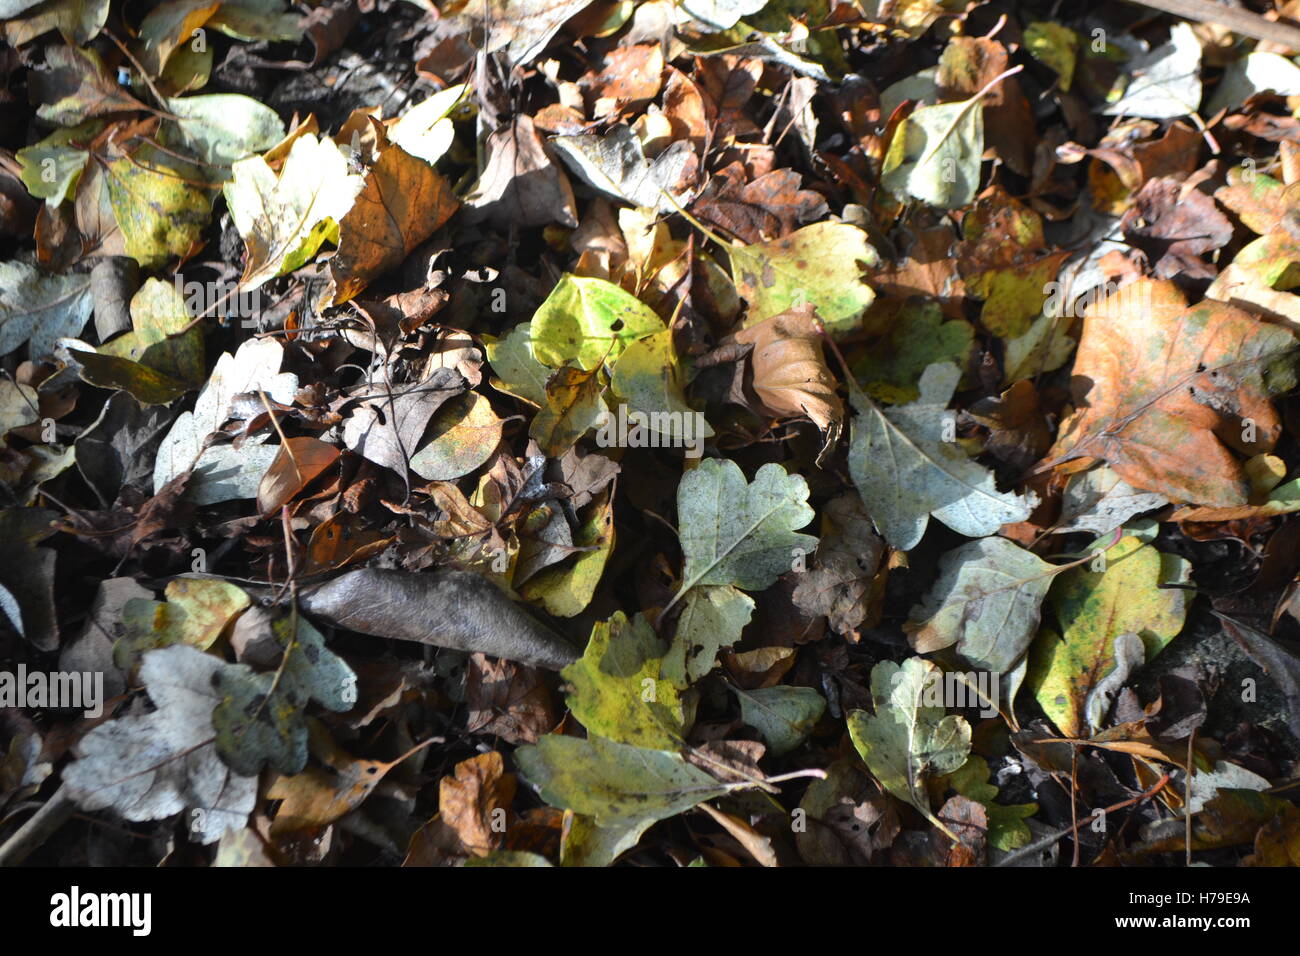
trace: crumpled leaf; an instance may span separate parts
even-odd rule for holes
[[[1045,633],[1033,650],[1026,682],[1045,712],[1065,735],[1073,737],[1086,733],[1088,696],[1117,665],[1114,644],[1116,636],[1131,632],[1141,637],[1147,661],[1154,657],[1182,630],[1187,608],[1187,592],[1176,588],[1160,589],[1160,584],[1187,583],[1191,564],[1177,556],[1158,552],[1154,547],[1129,534],[1104,553],[1105,571],[1092,570],[1087,564],[1064,572],[1050,600],[1061,628],[1063,637]]]
[[[162,819],[192,807],[191,830],[203,843],[214,843],[224,831],[244,827],[256,801],[257,777],[233,772],[217,755],[211,714],[222,698],[212,684],[226,664],[189,646],[176,646],[146,653],[141,666],[141,678],[157,710],[145,715],[121,717],[95,727],[76,745],[76,760],[63,771],[63,780],[71,795],[85,811],[112,808],[130,821]]]
[[[1212,299],[1190,308],[1170,281],[1138,280],[1086,310],[1084,332],[1074,364],[1076,411],[1063,425],[1049,457],[1057,462],[1079,457],[1101,458],[1132,487],[1161,493],[1173,500],[1216,506],[1245,505],[1250,490],[1242,466],[1223,444],[1246,418],[1256,423],[1257,441],[1252,451],[1268,451],[1281,431],[1270,397],[1295,386],[1293,334]]]
[[[1107,535],[1135,516],[1163,507],[1169,501],[1162,494],[1135,490],[1111,469],[1103,465],[1071,476],[1062,495],[1061,531],[1089,531],[1097,535]]]
[[[491,22],[491,29],[486,36],[485,52],[505,51],[507,61],[511,68],[527,64],[541,52],[565,22],[588,4],[584,0],[487,0],[487,2],[468,6],[465,12],[477,20],[485,15]]]
[[[308,729],[303,710],[311,700],[334,712],[346,712],[356,703],[355,674],[345,662],[326,647],[323,636],[307,621],[295,613],[280,617],[270,625],[274,638],[283,650],[283,659],[274,673],[255,672],[245,664],[226,664],[212,678],[212,687],[221,697],[211,716],[216,733],[216,748],[222,759],[239,774],[257,775],[265,764],[282,774],[293,775],[303,770],[307,759]]]
[[[32,359],[47,357],[54,352],[56,339],[79,335],[93,311],[93,301],[90,295],[90,279],[88,274],[67,276],[47,275],[32,266],[19,262],[1,262],[0,267],[0,355],[12,352],[27,341]]]
[[[803,476],[787,474],[777,463],[764,464],[749,484],[739,466],[731,460],[706,459],[682,477],[677,494],[679,536],[685,560],[682,584],[674,602],[698,585],[732,585],[745,590],[762,590],[792,568],[796,548],[804,555],[816,548],[817,538],[795,531],[811,522],[815,512],[807,505],[808,487]]]
[[[879,589],[874,587],[886,549],[882,540],[874,533],[870,519],[857,493],[850,491],[827,502],[823,514],[823,533],[817,546],[816,566],[802,572],[792,595],[793,602],[807,614],[826,616],[831,627],[838,633],[850,638],[867,617],[871,600]]]
[[[864,230],[845,223],[825,222],[803,227],[789,235],[754,245],[733,244],[727,247],[735,288],[748,305],[746,327],[795,308],[811,305],[828,331],[836,337],[857,330],[862,316],[875,299],[873,290],[862,281],[863,272],[879,262]]]
[[[998,492],[992,472],[968,458],[961,446],[944,438],[948,423],[946,406],[956,388],[961,373],[950,362],[928,366],[919,383],[921,396],[917,402],[884,411],[855,391],[850,394],[858,415],[854,418],[849,454],[849,472],[878,529],[892,547],[909,551],[921,540],[931,515],[959,533],[974,539],[992,534],[1004,523],[1026,520],[1037,502],[1036,495]]]
[[[8,19],[0,26],[7,41],[12,47],[18,47],[51,30],[57,29],[68,43],[78,45],[86,44],[97,35],[106,23],[111,0],[35,0],[35,10],[32,3],[20,0],[19,2],[0,9],[0,19],[12,16],[3,9],[27,7],[21,18]]]
[[[932,812],[925,786],[925,777],[952,773],[964,764],[970,754],[971,730],[964,718],[954,715],[945,716],[943,707],[927,703],[934,695],[934,687],[942,681],[942,673],[936,665],[914,656],[899,664],[884,660],[873,667],[871,682],[874,716],[860,710],[851,711],[847,718],[850,735],[856,749],[880,784],[894,796],[912,805],[936,826],[949,833]]]
[[[489,136],[486,145],[487,161],[479,180],[464,199],[467,221],[487,220],[503,226],[530,227],[555,223],[572,228],[578,225],[574,195],[568,179],[533,124],[532,118],[521,111]]]
[[[567,697],[568,708],[591,734],[616,742],[665,751],[677,750],[683,743],[684,717],[676,686],[662,675],[665,648],[643,616],[638,614],[631,621],[620,611],[607,621],[594,624],[584,656],[560,672],[573,688]]]
[[[726,794],[731,788],[685,761],[677,754],[643,748],[592,737],[585,740],[548,733],[535,744],[519,748],[514,755],[522,776],[549,804],[591,817],[599,826],[627,826],[674,816],[698,803]]]
[[[279,450],[261,481],[257,494],[258,509],[264,514],[274,513],[338,460],[341,451],[336,447],[311,436],[298,436],[289,438],[279,446]]]
[[[141,63],[152,76],[160,75],[172,54],[183,44],[192,40],[194,30],[203,26],[221,8],[222,0],[167,0],[152,9],[140,23],[139,36],[142,49],[140,56]]]
[[[613,362],[633,341],[665,330],[663,322],[651,308],[613,283],[597,278],[587,278],[566,274],[559,281],[534,315],[531,323],[532,351],[538,362],[557,369],[573,359],[581,369],[591,370],[606,361]]]
[[[956,651],[973,666],[1000,675],[1010,672],[1027,650],[1037,630],[1041,605],[1059,568],[1006,539],[994,536],[970,542],[946,553],[939,561],[939,577],[921,605],[914,608],[905,629],[910,633],[912,645],[918,653],[930,653],[956,644]]]
[[[742,720],[759,731],[774,756],[781,756],[795,749],[806,739],[826,708],[826,700],[814,688],[779,685],[774,687],[745,690],[733,688],[740,702]]]
[[[154,468],[154,492],[193,467],[188,493],[198,505],[255,496],[258,485],[279,449],[262,445],[267,436],[259,434],[249,435],[239,449],[226,445],[205,446],[209,436],[220,429],[229,416],[234,397],[261,389],[274,402],[290,404],[299,383],[295,374],[278,372],[283,356],[283,346],[273,338],[246,340],[234,355],[225,352],[219,359],[192,412],[184,413],[176,419],[159,449]]]
[[[573,536],[573,546],[580,550],[571,564],[562,564],[544,569],[519,589],[526,600],[540,603],[549,613],[558,617],[576,617],[590,604],[614,547],[615,529],[612,498],[608,492],[602,492],[592,504],[589,515],[579,526]]]
[[[1034,803],[1008,805],[994,802],[999,794],[997,786],[989,782],[990,770],[984,757],[973,753],[962,766],[948,776],[948,784],[959,793],[982,804],[988,816],[990,847],[1003,851],[1010,851],[1025,845],[1032,839],[1031,831],[1024,821],[1038,812],[1038,805]]]
[[[845,412],[837,391],[838,383],[826,363],[823,351],[824,337],[810,305],[773,316],[736,333],[735,342],[754,346],[749,358],[754,392],[772,414],[781,417],[807,416],[825,435],[824,448],[833,447],[839,436]]]
[[[444,776],[439,785],[439,813],[442,820],[455,831],[464,847],[476,857],[485,857],[501,843],[503,830],[493,825],[497,811],[509,812],[516,791],[516,776],[504,771],[504,762],[499,752],[491,751],[457,763],[452,775]]]
[[[333,141],[306,133],[295,138],[277,175],[260,155],[241,160],[232,165],[232,179],[223,188],[229,213],[246,246],[246,260],[240,288],[252,291],[273,277],[295,270],[311,259],[326,239],[337,241],[339,221],[348,213],[363,185],[362,177],[350,172],[346,157]]]
[[[557,458],[576,443],[591,428],[596,425],[607,411],[602,395],[603,390],[599,368],[586,371],[565,365],[551,375],[545,387],[545,402],[535,415],[529,429],[529,435],[537,441],[541,451],[550,457]]]
[[[680,182],[694,153],[689,143],[678,141],[650,161],[646,158],[640,142],[631,127],[619,124],[602,136],[588,133],[553,137],[549,142],[572,172],[597,191],[637,207],[646,207],[670,214],[689,199],[689,189],[681,188]]]

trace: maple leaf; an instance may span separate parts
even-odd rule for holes
[[[1053,463],[1081,457],[1100,458],[1133,487],[1166,495],[1173,500],[1217,506],[1245,505],[1250,487],[1242,467],[1227,445],[1243,451],[1267,451],[1282,430],[1269,398],[1295,386],[1295,338],[1287,330],[1267,324],[1231,306],[1210,299],[1190,308],[1171,281],[1139,280],[1088,308],[1074,369],[1076,412],[1065,424],[1049,456]]]

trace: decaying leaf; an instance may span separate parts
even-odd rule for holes
[[[256,800],[257,777],[237,774],[218,757],[212,714],[222,699],[213,683],[225,665],[221,660],[184,645],[147,652],[141,666],[141,679],[157,709],[149,714],[116,718],[92,730],[78,743],[76,760],[64,771],[64,783],[78,803],[86,810],[112,808],[129,820],[154,820],[189,810],[191,831],[205,843],[215,842],[224,831],[244,826]]]

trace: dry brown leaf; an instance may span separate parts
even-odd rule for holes
[[[1224,507],[1246,504],[1250,487],[1240,461],[1229,451],[1228,444],[1246,455],[1269,451],[1282,430],[1270,398],[1294,384],[1294,372],[1287,366],[1296,341],[1290,332],[1211,299],[1191,308],[1171,281],[1139,280],[1088,308],[1074,367],[1074,394],[1077,411],[1064,424],[1050,456],[1055,463],[1083,457],[1104,459],[1130,486],[1163,494],[1176,501]]]
[[[506,830],[507,816],[517,788],[517,780],[514,774],[504,773],[504,763],[500,752],[492,751],[458,763],[452,776],[444,776],[440,783],[439,811],[441,819],[455,831],[467,851],[477,856],[485,856],[499,845]]]
[[[259,509],[264,515],[276,511],[295,496],[336,461],[341,453],[339,449],[316,438],[304,436],[289,438],[281,447],[261,481],[257,498]]]
[[[844,417],[844,408],[837,391],[837,381],[827,366],[822,348],[824,336],[812,306],[804,306],[773,316],[735,334],[735,342],[754,346],[749,358],[753,389],[767,411],[778,417],[807,417],[821,429],[825,436],[824,450],[833,446],[838,438]]]

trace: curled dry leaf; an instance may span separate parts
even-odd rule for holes
[[[301,605],[304,611],[332,625],[390,639],[406,640],[472,652],[479,652],[558,671],[579,656],[562,638],[528,615],[487,579],[468,572],[445,570],[427,575],[368,568],[350,571],[318,587],[302,592]]]
[[[258,490],[257,499],[259,509],[264,515],[276,511],[301,491],[317,477],[337,461],[340,454],[339,449],[316,438],[304,436],[290,438],[283,443],[263,478]]]
[[[824,334],[811,304],[778,314],[736,333],[734,341],[754,346],[749,358],[753,388],[768,412],[780,417],[806,416],[822,430],[825,436],[823,453],[834,446],[839,437],[845,411],[837,390],[838,382],[828,368],[823,351]]]

